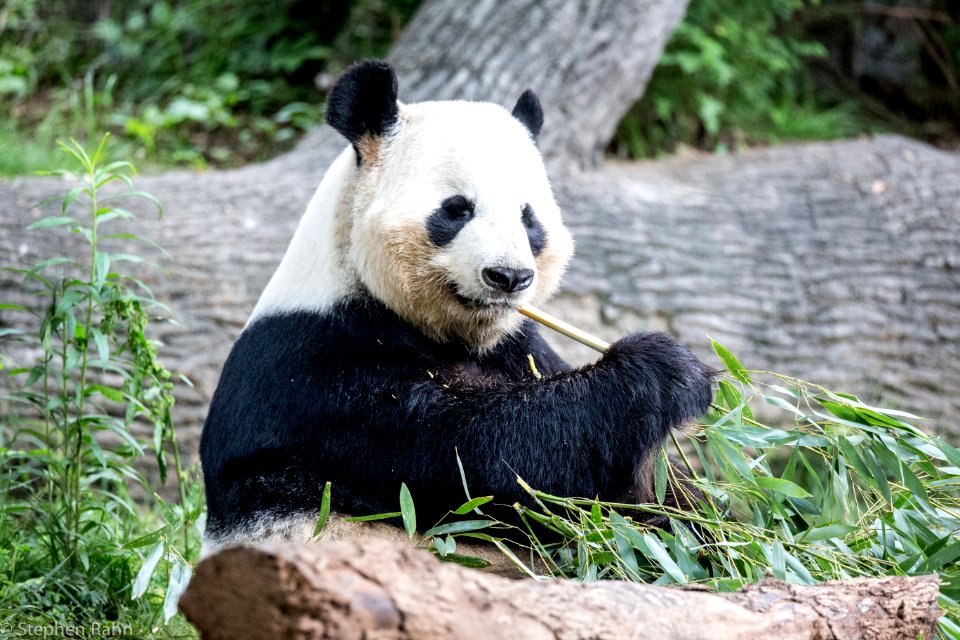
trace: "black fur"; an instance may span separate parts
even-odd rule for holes
[[[532,208],[529,204],[525,204],[521,211],[522,221],[526,229],[529,243],[532,252],[534,256],[538,256],[542,252],[546,245],[546,231],[536,216]]]
[[[327,98],[326,121],[345,137],[355,147],[359,164],[362,160],[358,143],[364,136],[380,137],[387,133],[398,119],[398,85],[395,73],[391,66],[384,61],[368,60],[355,65],[344,73],[332,88]]]
[[[286,515],[318,511],[325,481],[332,481],[333,508],[357,515],[397,510],[400,482],[406,482],[415,500],[420,526],[426,529],[465,500],[454,452],[457,448],[473,495],[494,495],[502,508],[491,513],[510,518],[512,503],[528,499],[516,481],[517,473],[533,486],[557,495],[626,499],[634,489],[634,471],[659,447],[671,429],[706,410],[711,399],[710,372],[684,347],[663,333],[634,333],[615,343],[597,364],[571,370],[545,343],[531,322],[482,357],[459,345],[434,343],[371,297],[342,302],[327,314],[300,312],[262,317],[245,329],[227,360],[202,434],[201,453],[208,503],[208,533],[228,533],[259,513]],[[543,379],[538,381],[531,372],[527,355],[532,354]]]
[[[474,217],[474,204],[460,194],[445,199],[439,208],[429,215],[426,221],[426,228],[429,239],[438,247],[443,247],[450,243],[467,223]]]
[[[512,111],[512,115],[520,121],[528,130],[535,141],[538,138],[544,122],[542,107],[538,97],[531,89],[527,89],[519,98]]]

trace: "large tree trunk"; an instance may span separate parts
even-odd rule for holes
[[[536,640],[655,638],[659,640],[807,640],[898,640],[902,638],[933,638],[938,616],[938,577],[859,579],[803,588],[770,579],[733,594],[719,594],[613,581],[589,584],[566,581],[518,581],[438,562],[426,552],[385,542],[335,543],[232,548],[202,561],[179,606],[198,628],[204,640],[366,639],[415,640],[463,639]]]
[[[548,116],[542,141],[558,197],[579,246],[561,295],[548,308],[610,339],[641,326],[670,329],[704,357],[709,357],[706,333],[734,349],[748,366],[792,373],[935,417],[957,415],[960,401],[960,157],[897,138],[784,147],[724,156],[703,155],[634,164],[607,162],[593,168],[620,115],[641,93],[668,34],[679,20],[685,3],[669,0],[460,2],[456,0],[426,1],[391,55],[400,75],[400,98],[405,101],[457,97],[487,99],[509,106],[528,85],[539,92]],[[201,173],[175,172],[138,178],[138,187],[156,194],[166,206],[162,222],[143,220],[136,230],[170,250],[166,278],[150,280],[159,297],[170,305],[180,325],[159,327],[165,363],[193,379],[196,388],[179,388],[175,420],[188,450],[192,450],[224,359],[281,255],[326,165],[346,143],[324,125],[292,152],[266,163],[231,171]],[[39,213],[29,206],[68,187],[63,181],[31,178],[0,182],[0,255],[17,265],[31,264],[62,249],[55,235],[22,230]],[[16,277],[0,273],[0,301],[22,301]],[[581,359],[574,345],[557,343],[569,357]],[[20,322],[15,314],[2,311],[0,323]]]

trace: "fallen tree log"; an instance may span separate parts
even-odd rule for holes
[[[339,639],[424,640],[455,638],[462,640],[496,638],[500,640],[656,638],[660,640],[835,639],[885,640],[932,637],[940,613],[937,607],[938,577],[857,579],[804,588],[769,579],[731,595],[630,583],[513,580],[441,562],[424,551],[396,543],[367,540],[358,542],[229,548],[201,562],[179,606],[205,640]]]

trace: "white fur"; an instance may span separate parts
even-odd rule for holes
[[[331,166],[311,202],[285,256],[258,303],[252,317],[290,310],[322,310],[355,291],[361,283],[396,312],[437,339],[448,339],[454,334],[483,348],[518,326],[521,318],[511,307],[542,301],[554,291],[572,252],[572,241],[553,196],[541,157],[524,126],[502,107],[488,103],[458,102],[430,102],[400,106],[400,118],[393,132],[375,145],[358,169],[354,150],[348,147]],[[424,223],[445,198],[460,194],[475,203],[475,216],[447,247],[438,248],[428,244]],[[495,266],[536,270],[534,285],[511,296],[492,290],[481,278],[482,269]],[[499,316],[489,310],[483,320],[489,326],[471,334],[470,319],[444,289],[449,282],[462,297],[498,303]],[[521,218],[521,208],[529,203],[547,233],[547,250],[535,260]],[[431,314],[420,314],[424,306],[434,307]],[[450,327],[444,326],[444,317],[450,317]]]
[[[264,290],[249,320],[274,312],[302,310],[323,311],[356,288],[355,272],[344,263],[344,247],[338,245],[337,230],[338,216],[349,216],[350,191],[346,189],[356,171],[355,153],[348,147],[333,162],[324,176],[297,228],[283,259]]]
[[[411,541],[404,530],[382,522],[350,522],[346,514],[331,512],[319,536],[313,537],[319,513],[315,513],[279,518],[271,516],[262,516],[244,527],[221,538],[204,537],[200,556],[201,560],[226,548],[237,545],[268,544],[275,542],[307,542],[313,540],[327,542],[347,540],[361,541],[372,539],[386,540],[396,544],[412,544],[423,549],[426,541],[418,532]],[[509,558],[491,545],[458,542],[457,548],[459,553],[484,559],[490,564],[486,571],[520,579],[525,575]]]
[[[249,543],[253,541],[262,543],[288,541],[303,542],[310,539],[314,531],[318,515],[314,514],[306,515],[301,514],[285,517],[277,517],[272,514],[262,514],[238,528],[221,537],[212,537],[206,533],[203,538],[200,555],[201,560],[227,547],[236,545]]]

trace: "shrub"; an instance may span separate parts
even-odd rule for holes
[[[732,149],[750,142],[773,142],[783,139],[829,138],[854,135],[862,125],[856,120],[856,106],[850,101],[830,105],[817,101],[807,61],[826,56],[826,49],[791,23],[796,14],[818,4],[820,0],[786,0],[727,2],[720,0],[691,0],[687,14],[670,39],[643,97],[621,121],[612,147],[615,153],[640,158],[674,150],[678,143],[710,150]]]
[[[80,182],[59,199],[59,212],[31,223],[29,230],[64,231],[87,248],[85,258],[51,257],[30,268],[10,270],[23,276],[25,291],[38,299],[31,307],[3,303],[0,309],[33,314],[32,332],[12,327],[0,328],[0,334],[19,339],[38,355],[32,364],[7,370],[18,388],[4,397],[15,410],[4,418],[0,451],[0,598],[8,605],[2,619],[7,624],[70,625],[115,622],[136,637],[145,637],[154,621],[170,619],[178,594],[189,577],[188,557],[196,551],[195,525],[200,511],[197,492],[189,492],[170,415],[173,404],[172,377],[159,361],[156,343],[147,336],[149,317],[165,311],[142,281],[124,271],[125,265],[144,263],[138,255],[108,251],[112,242],[138,240],[131,233],[112,230],[117,221],[134,219],[122,206],[127,199],[145,199],[161,210],[153,196],[132,189],[133,165],[105,158],[106,136],[91,153],[75,141],[61,145],[79,171]],[[158,504],[167,525],[152,541],[159,542],[148,558],[149,571],[136,572],[142,560],[136,550],[145,539],[127,545],[159,516],[144,515],[127,488],[132,484],[152,489],[134,465],[152,448],[163,482],[171,466],[179,489],[179,505]],[[134,598],[147,591],[147,583],[161,559],[166,569],[167,607],[151,602],[131,604],[131,584]],[[138,435],[146,428],[149,440]],[[73,176],[65,170],[53,175]]]
[[[216,4],[201,0],[131,0],[109,3],[96,12],[89,3],[42,0],[12,0],[0,24],[0,108],[10,108],[20,123],[0,131],[0,146],[7,137],[28,139],[35,146],[67,134],[93,140],[99,130],[110,129],[124,146],[124,153],[150,163],[228,166],[265,158],[289,146],[292,140],[321,120],[324,83],[314,79],[333,76],[358,57],[383,55],[418,5],[420,0],[362,0],[318,3],[296,0],[266,3],[249,0]],[[25,173],[42,166],[45,158],[30,158],[14,140],[0,165],[0,173]]]

